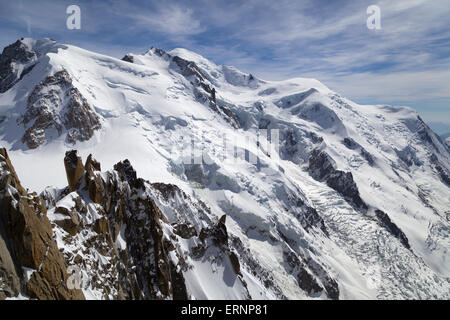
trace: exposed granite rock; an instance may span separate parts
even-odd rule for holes
[[[395,237],[400,240],[401,243],[408,249],[410,249],[410,245],[408,239],[401,229],[394,223],[391,220],[388,215],[384,212],[378,209],[375,212],[379,224],[392,234]]]
[[[243,275],[241,273],[239,259],[235,252],[231,252],[229,256],[231,263],[233,267],[234,272],[239,275]]]
[[[0,301],[8,297],[13,297],[17,296],[20,292],[20,276],[17,272],[14,263],[13,258],[11,255],[11,251],[8,247],[8,240],[6,237],[6,231],[3,223],[0,223]]]
[[[57,220],[56,223],[71,235],[74,236],[78,231],[78,229],[80,222],[78,215],[74,212],[64,207],[58,207],[55,209],[55,213],[61,214],[65,216],[65,218],[63,219]]]
[[[6,92],[8,90],[12,87],[29,72],[31,71],[34,66],[33,62],[37,59],[37,54],[33,51],[20,39],[14,43],[4,48],[2,53],[0,56],[0,93]]]
[[[354,182],[352,173],[338,170],[335,168],[335,164],[333,160],[325,151],[316,150],[311,153],[309,160],[309,172],[313,178],[319,181],[325,181],[327,185],[341,194],[359,208],[362,209],[367,210],[367,206],[360,196],[356,183]]]
[[[132,63],[134,63],[134,58],[132,54],[126,54],[121,60]]]
[[[106,178],[100,174],[100,165],[90,154],[84,166],[76,151],[66,152],[65,163],[71,194],[61,196],[72,197],[74,207],[65,211],[76,213],[83,226],[77,233],[83,233],[85,251],[80,245],[71,252],[63,251],[68,264],[82,265],[88,276],[88,284],[102,292],[105,299],[184,299],[188,298],[183,275],[176,263],[167,253],[176,247],[164,234],[162,226],[167,220],[154,201],[147,194],[150,184],[139,178],[128,160],[116,164],[113,171],[107,172]],[[90,210],[85,200],[93,201],[98,215],[94,220],[88,217]],[[67,237],[65,241],[75,244],[80,240],[69,233],[73,237]],[[99,253],[110,261],[105,265],[98,258]],[[117,244],[121,241],[125,241],[126,248]],[[82,194],[89,194],[89,199],[82,199]],[[75,262],[75,257],[91,257],[82,258]],[[106,275],[116,275],[111,277]]]
[[[187,223],[177,223],[173,225],[174,229],[174,233],[185,239],[189,239],[195,236],[197,236],[197,233],[194,227],[191,225]]]
[[[73,86],[71,77],[66,70],[62,70],[47,78],[36,86],[28,98],[26,111],[21,120],[26,129],[21,141],[31,148],[36,148],[51,138],[55,138],[63,134],[64,129],[67,133],[66,138],[67,142],[74,144],[78,141],[85,141],[90,139],[93,135],[95,130],[100,129],[100,119],[78,90]]]
[[[445,169],[447,168],[446,167],[442,165],[439,161],[438,157],[434,154],[432,154],[430,158],[430,160],[442,181],[444,183],[448,186],[450,187],[450,171]]]
[[[57,193],[44,193],[46,199],[27,194],[20,184],[5,151],[1,150],[2,175],[0,197],[3,209],[0,226],[12,226],[5,230],[1,229],[0,245],[0,297],[5,298],[21,294],[38,299],[84,299],[82,291],[68,289],[67,284],[72,282],[67,272],[67,266],[83,269],[82,289],[88,285],[102,294],[103,299],[189,299],[183,272],[189,268],[185,254],[176,249],[178,239],[196,239],[193,243],[201,243],[201,249],[189,253],[193,259],[213,259],[218,263],[228,263],[246,289],[246,284],[242,277],[239,259],[229,245],[226,225],[226,216],[222,216],[217,223],[210,223],[205,215],[204,222],[210,226],[199,231],[179,218],[170,223],[150,194],[156,193],[170,202],[172,197],[189,199],[177,186],[160,183],[153,185],[139,178],[128,160],[115,164],[115,170],[100,174],[100,165],[90,154],[84,166],[76,150],[68,151],[64,160],[69,186]],[[191,204],[194,214],[202,214],[209,209],[202,204]],[[50,209],[51,222],[47,217],[46,204]],[[56,238],[67,246],[58,248]],[[181,218],[186,212],[179,211]],[[176,211],[185,209],[174,207]],[[183,237],[177,238],[177,233]]]
[[[92,155],[89,155],[86,161],[85,166],[86,173],[85,176],[85,182],[88,188],[89,192],[89,196],[91,200],[100,205],[104,196],[105,190],[104,183],[100,175],[94,172],[97,171],[101,171],[101,165],[96,160],[92,158]]]
[[[229,107],[222,103],[219,103],[216,98],[217,92],[208,79],[208,78],[200,69],[195,62],[184,59],[178,56],[172,56],[160,49],[152,48],[157,55],[161,56],[165,56],[170,59],[174,69],[186,78],[194,87],[194,93],[197,100],[208,105],[213,111],[219,114],[234,128],[240,128],[240,124],[238,118]]]
[[[407,146],[401,150],[394,149],[398,157],[409,167],[413,166],[411,165],[421,166],[423,165],[423,161],[422,161],[417,157],[415,148],[409,145]]]
[[[10,273],[9,289],[4,291],[0,288],[4,296],[18,293],[15,283],[16,276],[20,276],[22,292],[31,298],[42,299],[84,299],[83,293],[79,290],[70,290],[67,286],[67,272],[65,262],[52,235],[52,228],[46,214],[47,211],[42,198],[27,193],[21,185],[5,149],[0,149],[1,180],[0,185],[0,204],[2,208],[0,218],[4,234],[3,239],[6,243],[6,247],[9,252],[9,259],[2,260],[3,270],[10,269],[10,264],[13,260],[16,272]],[[32,273],[29,279],[23,271],[23,268],[31,269]],[[7,253],[3,250],[2,257],[8,257]]]
[[[334,279],[330,277],[324,269],[310,258],[301,261],[297,255],[291,250],[282,252],[288,267],[288,271],[296,277],[299,287],[313,297],[318,295],[324,291],[329,298],[335,300],[339,299],[339,288],[337,283]]]
[[[211,228],[203,228],[201,231],[199,236],[200,240],[205,241],[206,238],[211,238],[215,245],[223,247],[228,247],[228,235],[225,223],[226,217],[227,216],[223,215],[215,226]]]
[[[79,157],[76,150],[72,150],[65,153],[64,164],[66,172],[70,192],[75,191],[79,184],[81,179],[84,175],[86,170],[82,163],[81,157]]]
[[[344,138],[343,143],[346,147],[352,150],[359,150],[361,156],[367,161],[369,165],[373,166],[374,164],[374,160],[371,154],[364,148],[353,139],[349,137],[345,137],[347,138]]]

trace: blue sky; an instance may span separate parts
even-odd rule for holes
[[[3,47],[21,37],[51,37],[62,43],[69,43],[120,58],[127,52],[142,53],[152,46],[168,49],[183,47],[196,52],[217,63],[231,65],[264,79],[283,79],[293,77],[308,77],[317,78],[334,90],[358,103],[406,105],[416,108],[426,121],[446,123],[450,132],[450,4],[448,0],[424,0],[346,1],[342,0],[328,1],[312,0],[298,1],[268,0],[222,1],[205,0],[191,1],[63,1],[14,1],[0,0],[0,46]],[[72,3],[81,7],[81,30],[68,30],[66,26],[66,7]],[[374,4],[381,8],[381,30],[370,30],[366,27],[367,7]]]

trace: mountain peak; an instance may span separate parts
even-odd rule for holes
[[[175,48],[167,52],[173,56],[178,56],[181,58],[198,63],[201,62],[206,62],[210,64],[213,63],[201,55],[193,51],[189,50],[185,48]]]
[[[21,38],[12,44],[4,48],[0,58],[0,93],[7,91],[17,82],[32,70],[38,58],[51,50],[56,43],[56,41],[48,38],[37,40],[30,38]]]
[[[36,39],[30,38],[20,38],[14,43],[9,46],[5,47],[5,49],[9,47],[15,48],[17,51],[19,47],[29,52],[33,52],[38,56],[40,56],[46,53],[56,44],[57,44],[56,40],[49,38]]]
[[[268,299],[368,299],[449,298],[450,266],[447,262],[450,197],[450,151],[412,109],[379,105],[363,106],[343,98],[316,80],[299,78],[281,81],[262,81],[233,67],[220,65],[188,50],[179,48],[169,51],[152,48],[144,54],[128,54],[121,60],[71,46],[58,46],[51,40],[23,39],[2,54],[0,83],[7,90],[0,94],[0,145],[5,146],[23,185],[43,192],[34,203],[44,203],[40,214],[52,221],[48,234],[53,235],[67,265],[80,268],[89,281],[82,290],[86,298],[129,298]],[[0,177],[0,195],[10,193],[15,181]],[[14,284],[8,295],[16,294],[20,287]],[[112,170],[100,173],[100,164]],[[40,270],[28,270],[37,277]]]

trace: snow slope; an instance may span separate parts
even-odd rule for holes
[[[379,105],[361,106],[330,90],[317,80],[299,78],[282,81],[265,81],[228,66],[220,66],[188,50],[178,48],[168,52],[153,48],[143,54],[128,54],[124,61],[48,40],[23,39],[29,49],[37,53],[32,70],[6,92],[0,94],[0,144],[6,147],[24,186],[40,193],[49,183],[58,188],[67,185],[62,158],[68,149],[76,148],[84,159],[91,153],[106,169],[127,158],[140,176],[150,181],[175,184],[193,198],[203,201],[211,210],[211,220],[226,214],[231,247],[238,253],[243,277],[252,298],[278,299],[329,298],[353,299],[357,298],[448,299],[450,290],[450,156],[449,149],[410,108]],[[88,141],[77,141],[75,145],[67,141],[65,132],[58,136],[45,132],[46,142],[31,150],[22,140],[25,129],[20,120],[27,110],[27,99],[37,85],[49,76],[65,69],[76,88],[98,116],[101,126]],[[241,288],[235,288],[229,270],[215,269],[208,261],[185,273],[189,291],[194,298],[244,298]],[[272,143],[268,143],[265,129],[272,132]],[[193,152],[197,160],[190,162]]]

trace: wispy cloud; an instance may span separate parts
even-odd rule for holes
[[[155,28],[160,32],[174,36],[198,34],[206,30],[200,25],[200,21],[193,17],[193,10],[189,8],[183,8],[179,6],[169,5],[147,13],[137,13],[132,16],[137,25],[137,26],[145,28]]]

